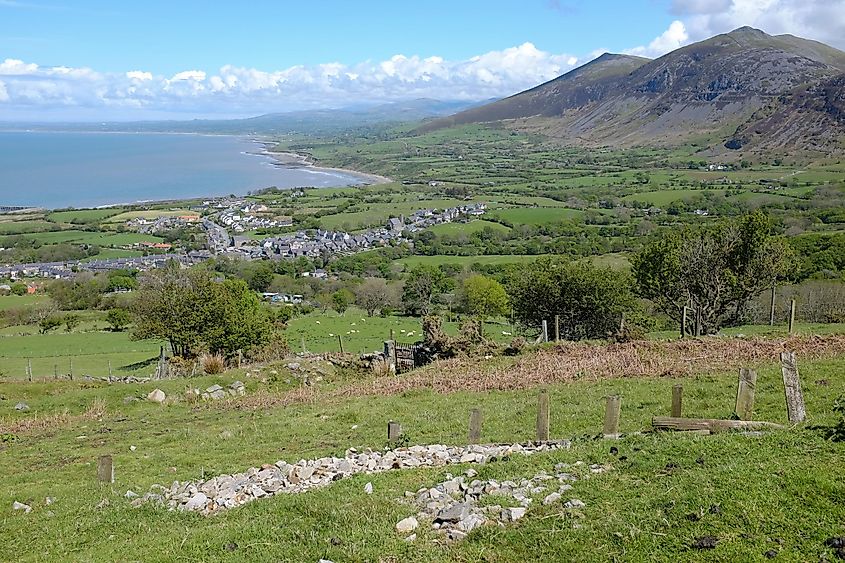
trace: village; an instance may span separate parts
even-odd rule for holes
[[[0,277],[11,279],[34,278],[69,279],[81,272],[97,272],[122,269],[145,271],[160,267],[171,259],[188,266],[202,262],[214,256],[225,256],[249,260],[280,260],[302,258],[322,258],[327,260],[334,256],[345,255],[398,244],[413,244],[409,235],[438,224],[471,220],[485,214],[487,207],[486,203],[473,203],[445,209],[421,209],[406,217],[392,217],[381,227],[352,233],[320,229],[296,231],[262,238],[245,234],[260,229],[293,228],[293,217],[267,217],[268,207],[241,198],[223,198],[205,201],[200,205],[191,208],[191,213],[174,216],[168,214],[156,217],[133,218],[122,225],[128,230],[153,236],[175,229],[201,229],[205,236],[205,249],[178,253],[170,243],[146,241],[133,244],[128,249],[144,251],[144,256],[58,262],[0,265]],[[320,277],[327,275],[323,270],[308,273]]]

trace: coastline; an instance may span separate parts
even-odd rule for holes
[[[263,145],[263,149],[260,154],[271,158],[276,161],[277,166],[289,168],[306,168],[318,171],[341,174],[351,176],[358,177],[364,180],[363,185],[378,185],[392,183],[392,179],[387,177],[370,173],[349,169],[321,166],[315,163],[309,156],[293,152],[274,151],[270,150],[270,146],[275,146],[274,142],[266,140],[254,139],[256,143]]]

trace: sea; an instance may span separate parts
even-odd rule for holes
[[[279,188],[348,186],[366,183],[365,176],[322,168],[280,166],[276,160],[263,152],[264,146],[255,140],[243,137],[214,135],[135,133],[37,132],[0,132],[0,206],[29,206],[53,209],[72,207],[76,208],[235,194],[243,196],[247,192],[275,186]]]

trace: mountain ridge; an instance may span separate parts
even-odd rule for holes
[[[727,151],[743,148],[754,151],[798,148],[825,152],[842,149],[842,82],[837,78],[845,74],[845,53],[818,42],[787,35],[773,36],[754,28],[745,27],[685,46],[653,60],[607,53],[559,77],[499,101],[426,122],[416,131],[422,133],[461,124],[500,122],[517,129],[541,133],[569,144],[595,146],[676,145],[707,137],[714,148]]]

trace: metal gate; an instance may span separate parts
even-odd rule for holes
[[[415,344],[405,344],[395,343],[395,353],[396,369],[397,373],[404,373],[422,365],[420,362],[420,358],[418,352],[421,345]]]

